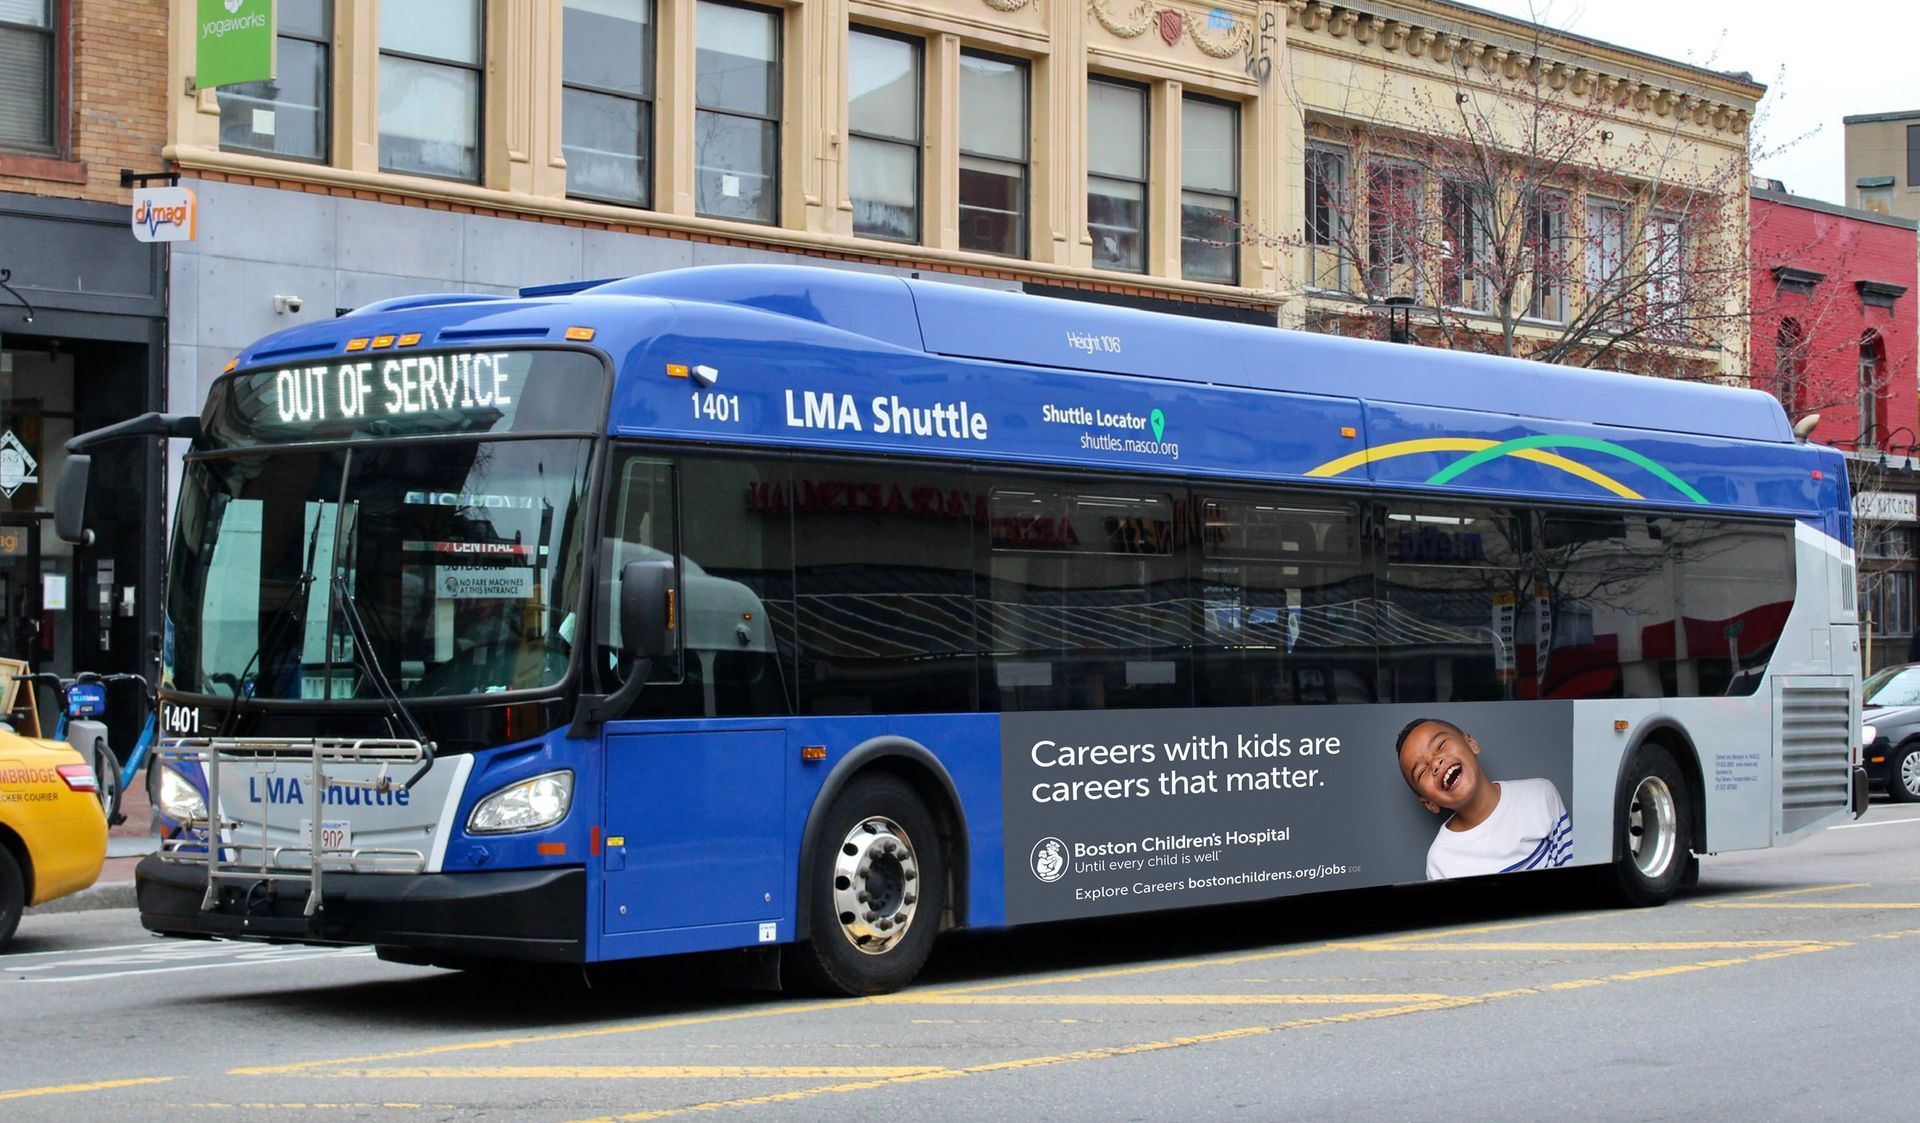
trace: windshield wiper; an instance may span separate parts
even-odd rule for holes
[[[273,646],[286,626],[299,616],[297,609],[304,605],[315,577],[314,566],[325,501],[321,500],[306,547],[304,565],[296,581],[296,588],[277,611],[261,641],[234,682],[233,704],[229,707],[221,725],[220,737],[230,736],[244,701],[252,701],[255,693],[250,675],[265,650]]]
[[[423,748],[422,767],[402,785],[409,790],[432,768],[435,747],[396,690],[382,667],[355,600],[350,583],[343,581],[343,559],[348,536],[346,532],[346,501],[354,450],[347,448],[343,460],[332,555],[328,572],[328,610],[324,695],[331,700],[333,685],[333,627],[336,618],[344,622],[346,631],[363,671],[387,705],[389,719],[403,726]]]

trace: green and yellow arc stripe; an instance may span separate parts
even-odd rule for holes
[[[1431,485],[1444,485],[1484,463],[1509,455],[1561,470],[1627,499],[1646,499],[1644,495],[1607,474],[1545,449],[1574,448],[1608,455],[1633,464],[1666,483],[1696,504],[1709,504],[1704,495],[1662,465],[1637,452],[1611,442],[1583,436],[1542,434],[1498,442],[1481,438],[1451,437],[1415,439],[1361,450],[1317,466],[1305,474],[1310,477],[1335,477],[1361,465],[1409,455],[1436,452],[1468,452],[1424,481]]]

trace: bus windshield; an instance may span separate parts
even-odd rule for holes
[[[206,408],[210,444],[186,465],[167,589],[167,655],[162,678],[176,691],[267,699],[381,699],[388,688],[407,700],[542,689],[563,681],[572,654],[591,443],[583,405],[605,393],[605,368],[594,355],[558,349],[421,352],[320,365],[251,370],[220,380]]]
[[[402,698],[477,695],[554,686],[566,676],[574,633],[590,440],[574,439],[434,440],[235,454],[194,459],[183,482],[167,600],[170,659],[162,672],[174,689],[192,693],[277,699],[377,699],[383,687],[366,665],[369,654]],[[363,620],[366,644],[355,644],[350,618]]]

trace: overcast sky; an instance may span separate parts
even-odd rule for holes
[[[1920,5],[1911,0],[1827,0],[1823,3],[1774,0],[1469,0],[1472,5],[1635,50],[1721,71],[1747,71],[1768,88],[1755,138],[1755,174],[1782,180],[1793,193],[1850,205],[1844,177],[1843,116],[1920,109]]]

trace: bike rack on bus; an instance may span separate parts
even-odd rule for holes
[[[159,753],[163,764],[200,764],[207,783],[207,819],[186,820],[176,837],[167,841],[159,857],[166,862],[204,866],[208,877],[202,912],[217,908],[222,883],[305,882],[309,886],[303,914],[309,918],[323,910],[323,879],[327,872],[421,873],[427,865],[427,855],[417,850],[374,847],[326,848],[323,827],[327,792],[332,788],[355,788],[387,793],[407,786],[393,771],[432,760],[431,747],[419,741],[402,739],[293,739],[215,737],[167,739]],[[248,775],[270,774],[281,763],[299,766],[312,794],[304,803],[290,807],[293,816],[308,815],[305,842],[300,845],[273,845],[270,836],[274,803],[261,799],[258,820],[227,813],[222,805],[220,772],[223,765],[252,765]],[[379,773],[369,780],[330,774],[329,766],[379,766]]]

